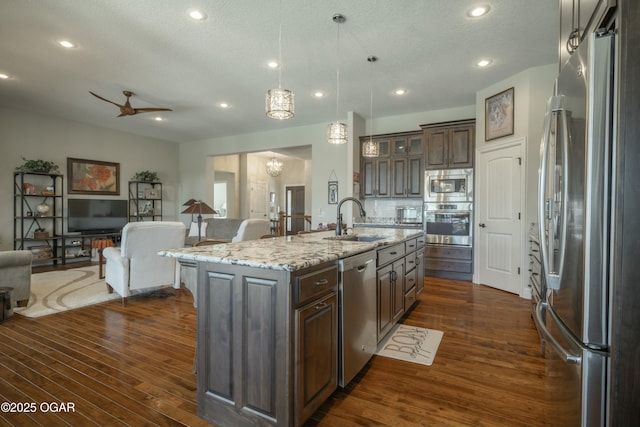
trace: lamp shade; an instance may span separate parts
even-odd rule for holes
[[[196,202],[196,200],[192,198],[188,200],[182,205],[185,206],[189,206]]]
[[[338,121],[328,124],[327,132],[328,142],[331,144],[347,144],[347,129],[346,125]]]
[[[266,115],[270,118],[280,120],[288,119],[294,116],[294,95],[290,90],[278,88],[276,89],[272,89],[267,91],[265,102],[265,109]]]
[[[205,203],[206,202],[199,201],[195,201],[190,205],[183,211],[180,213],[187,214],[215,214],[219,213]]]

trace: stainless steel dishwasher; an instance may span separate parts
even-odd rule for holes
[[[376,324],[376,251],[374,250],[346,258],[339,261],[339,273],[340,271],[338,308],[339,318],[339,349],[338,382],[339,387],[345,387],[366,364],[375,352],[377,347]]]

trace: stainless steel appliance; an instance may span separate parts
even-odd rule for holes
[[[401,206],[396,208],[396,224],[422,224],[422,207],[414,206]]]
[[[564,67],[556,81],[556,95],[549,100],[541,151],[538,218],[542,268],[542,288],[547,300],[538,302],[535,312],[536,324],[546,345],[548,392],[552,419],[546,421],[552,425],[607,426],[608,388],[611,313],[609,284],[612,279],[611,232],[611,189],[615,188],[615,178],[611,169],[615,138],[614,106],[615,36],[611,34],[586,36]]]
[[[465,202],[458,202],[434,203],[426,202],[424,205],[424,224],[426,236],[426,243],[431,244],[439,244],[454,245],[471,246],[473,241],[473,235],[472,218],[473,206],[471,202],[467,201]]]
[[[425,185],[424,198],[425,202],[447,202],[472,201],[473,197],[473,169],[455,169],[429,170],[425,172]]]
[[[339,342],[338,385],[342,387],[346,386],[373,356],[377,348],[376,307],[376,251],[370,251],[339,260],[339,269],[340,275],[338,304],[339,328]]]

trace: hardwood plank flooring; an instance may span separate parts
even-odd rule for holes
[[[33,319],[17,315],[0,325],[0,402],[36,403],[36,410],[28,413],[0,412],[0,426],[143,426],[209,426],[196,415],[196,379],[191,373],[195,344],[196,315],[191,294],[185,289],[163,293],[129,298],[127,306],[123,308],[119,300]],[[307,426],[545,426],[544,390],[545,362],[540,353],[537,334],[529,313],[529,302],[514,295],[468,282],[428,277],[419,303],[402,322],[406,324],[445,331],[433,366],[429,367],[376,356],[346,389],[340,389],[306,422]],[[40,404],[53,403],[73,403],[75,411],[44,411]]]

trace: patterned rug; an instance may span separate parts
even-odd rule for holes
[[[425,365],[431,366],[433,362],[444,333],[441,331],[410,326],[399,324],[391,331],[389,337],[378,346],[377,355]]]
[[[31,293],[27,307],[19,308],[14,308],[14,312],[28,317],[38,317],[120,298],[116,292],[109,294],[104,279],[98,279],[98,265],[94,266],[32,274]]]

